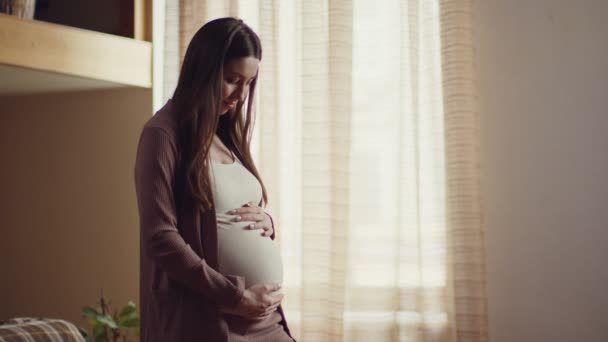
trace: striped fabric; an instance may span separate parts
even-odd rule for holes
[[[0,326],[0,342],[19,342],[23,341],[32,342],[44,341],[53,342],[78,342],[85,341],[76,327],[72,323],[58,319],[17,318],[4,322]]]

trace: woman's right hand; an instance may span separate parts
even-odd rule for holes
[[[222,311],[224,312],[240,316],[251,319],[258,320],[264,319],[270,316],[278,307],[281,303],[284,296],[282,293],[278,292],[281,288],[279,284],[256,284],[246,289],[240,302],[235,308]]]

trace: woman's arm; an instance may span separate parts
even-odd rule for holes
[[[236,306],[242,300],[244,289],[244,281],[234,283],[208,265],[205,260],[200,258],[184,240],[177,230],[177,219],[174,195],[173,191],[177,150],[175,145],[166,132],[159,128],[148,127],[143,130],[139,143],[135,168],[135,184],[139,210],[141,235],[141,248],[145,250],[145,255],[152,259],[156,264],[172,278],[215,301],[220,305],[231,308]]]

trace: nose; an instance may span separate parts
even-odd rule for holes
[[[242,85],[236,90],[236,94],[239,100],[239,101],[243,102],[245,99],[247,95],[247,89],[248,87]]]

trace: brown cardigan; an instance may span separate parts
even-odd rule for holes
[[[175,171],[180,162],[177,129],[177,125],[171,112],[170,101],[144,125],[139,142],[135,167],[135,183],[140,219],[140,335],[142,342],[228,341],[228,325],[219,312],[219,306],[234,307],[239,303],[245,289],[243,276],[225,275],[218,272],[218,255],[216,219],[214,210],[200,211],[194,202],[177,190],[178,181],[183,181],[183,176]],[[278,310],[283,318],[281,324],[290,335],[281,306]],[[179,209],[176,204],[178,198],[182,198]]]

